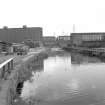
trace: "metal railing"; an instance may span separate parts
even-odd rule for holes
[[[9,59],[4,62],[0,64],[0,79],[7,79],[8,75],[12,72],[10,71],[13,70],[13,59],[15,58],[11,58]]]

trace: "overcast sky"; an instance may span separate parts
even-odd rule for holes
[[[11,27],[22,27],[22,25],[26,25],[30,27],[43,27],[43,32],[44,36],[53,35],[57,36],[60,35],[66,34],[69,35],[72,31],[73,33],[73,24],[75,24],[75,32],[105,32],[105,0],[0,0],[0,27],[6,26]]]

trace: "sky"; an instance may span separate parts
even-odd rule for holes
[[[0,28],[4,27],[2,26],[7,26],[11,28],[16,27],[23,27],[21,26],[26,25],[29,27],[42,27],[43,29],[43,35],[46,36],[51,36],[56,35],[54,36],[65,35],[70,35],[70,33],[75,32],[105,32],[105,0],[0,0]],[[73,27],[74,25],[74,29]]]

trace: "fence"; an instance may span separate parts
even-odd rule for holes
[[[0,65],[0,79],[7,79],[9,73],[10,75],[11,71],[12,69],[13,71],[13,59],[15,58],[11,58],[7,60],[1,64]]]

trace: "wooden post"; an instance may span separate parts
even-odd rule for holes
[[[10,63],[8,63],[8,70],[10,70]]]
[[[8,64],[8,73],[11,73],[11,65],[9,61]]]
[[[11,60],[11,70],[13,70],[13,60]]]
[[[5,72],[5,66],[3,66],[2,73],[2,80],[4,78]]]

